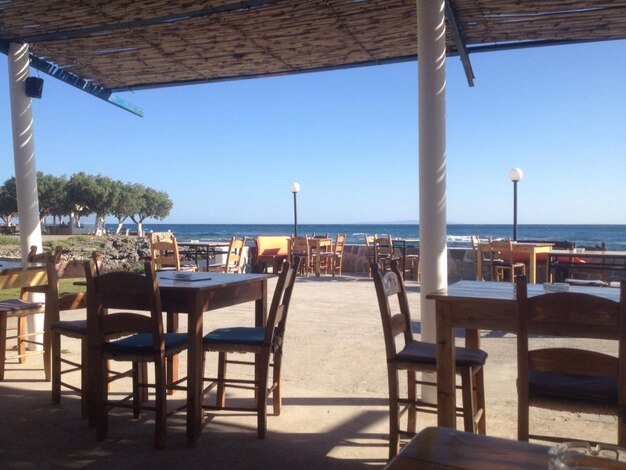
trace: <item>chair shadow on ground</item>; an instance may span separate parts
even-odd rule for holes
[[[63,394],[60,407],[51,403],[50,391],[44,386],[38,385],[39,390],[16,388],[4,382],[0,384],[0,414],[4,423],[12,423],[0,427],[0,461],[5,469],[64,468],[103,469],[108,468],[142,469],[151,468],[257,469],[261,468],[284,469],[351,469],[381,467],[386,463],[387,444],[386,428],[387,413],[386,400],[381,398],[323,397],[285,397],[282,416],[274,417],[269,406],[267,438],[262,441],[256,437],[256,415],[227,412],[206,414],[200,444],[194,448],[188,447],[185,433],[186,417],[185,412],[169,417],[165,449],[159,450],[153,448],[154,413],[148,411],[138,420],[133,420],[131,410],[114,409],[110,415],[108,439],[98,443],[95,431],[80,416],[80,405],[77,395]],[[168,410],[183,404],[182,398],[168,399]],[[303,413],[304,421],[300,424],[299,412]]]
[[[507,333],[502,331],[492,330],[481,330],[481,338],[503,338]],[[412,321],[412,329],[414,334],[421,334],[421,321]],[[454,338],[465,338],[465,328],[454,328]]]

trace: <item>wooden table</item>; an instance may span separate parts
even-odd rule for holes
[[[515,333],[517,329],[516,301],[513,283],[468,281],[460,281],[445,288],[427,295],[427,299],[436,300],[437,383],[438,425],[452,428],[456,427],[455,411],[456,401],[455,382],[454,327],[462,327],[466,329],[466,347],[480,348],[479,329],[484,329]],[[570,286],[569,291],[589,294],[619,301],[620,289],[599,287]],[[531,297],[545,293],[542,285],[528,284],[528,296]]]
[[[333,238],[309,238],[309,246],[312,253],[315,249],[314,262],[315,276],[320,276],[321,257],[321,253],[323,250],[328,251],[332,251],[333,242]]]
[[[563,281],[563,279],[556,279],[553,272],[556,267],[563,267],[566,269],[598,270],[599,272],[611,270],[620,271],[626,271],[626,251],[612,251],[578,250],[575,249],[571,250],[551,250],[548,254],[548,269],[551,275],[553,275],[554,281]],[[578,263],[574,261],[576,259],[585,260],[585,263]],[[619,260],[622,262],[614,262]]]
[[[513,242],[513,252],[518,253],[529,253],[529,270],[528,275],[530,283],[536,283],[536,268],[537,262],[536,257],[538,253],[547,253],[552,250],[553,244],[548,243]],[[487,242],[480,242],[477,247],[478,252],[476,258],[476,280],[482,280],[483,265],[483,253],[490,251],[490,244]],[[547,263],[546,264],[546,280],[549,274]]]
[[[187,396],[187,437],[189,446],[195,446],[199,443],[202,422],[203,350],[203,312],[251,301],[255,301],[255,326],[264,326],[267,318],[267,281],[272,275],[264,274],[191,273],[192,278],[188,281],[174,280],[174,273],[160,272],[158,276],[163,311],[184,313],[188,314],[188,333],[187,372],[188,383]]]
[[[387,466],[387,470],[445,469],[470,470],[547,469],[549,459],[548,446],[458,431],[446,428],[437,428],[431,427],[423,430],[414,437]]]

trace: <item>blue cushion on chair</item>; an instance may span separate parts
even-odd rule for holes
[[[264,340],[266,331],[266,327],[236,327],[232,328],[222,328],[214,330],[205,335],[203,339],[204,342],[229,343],[252,344],[262,344]]]
[[[138,333],[122,339],[109,342],[103,348],[104,351],[113,354],[151,354],[153,351],[153,338],[151,333]],[[187,343],[187,333],[164,333],[165,348],[165,352],[183,348]]]

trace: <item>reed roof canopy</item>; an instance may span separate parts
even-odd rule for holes
[[[0,3],[0,50],[6,53],[10,42],[29,43],[32,66],[95,95],[156,87],[268,76],[415,60],[417,56],[416,0],[212,0],[201,2],[186,0],[49,0],[44,2],[5,0]],[[460,55],[471,83],[470,53],[482,51],[626,38],[626,0],[589,1],[575,0],[448,0],[446,4],[447,34],[447,54]]]

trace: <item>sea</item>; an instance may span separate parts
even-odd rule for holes
[[[518,240],[572,241],[576,243],[576,247],[595,247],[604,243],[607,250],[618,251],[626,251],[626,225],[540,225],[525,224],[518,226]],[[144,231],[172,231],[179,241],[199,240],[204,241],[219,241],[228,240],[232,236],[253,238],[260,235],[291,235],[295,232],[293,224],[175,224],[160,223],[156,224],[143,224]],[[329,234],[332,238],[337,234],[347,234],[347,244],[364,244],[364,235],[390,235],[394,238],[405,239],[419,239],[419,224],[299,224],[297,228],[298,235]],[[514,236],[512,224],[493,225],[487,224],[448,224],[447,229],[448,247],[470,247],[470,236],[505,238]],[[131,231],[136,230],[136,226],[128,224],[123,227]],[[114,232],[117,225],[109,224],[107,230]]]

